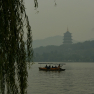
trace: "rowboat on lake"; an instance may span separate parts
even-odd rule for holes
[[[64,71],[66,70],[61,68],[63,65],[58,64],[60,65],[56,66],[54,66],[54,67],[49,65],[48,67],[47,64],[54,64],[52,63],[38,63],[41,64],[46,64],[46,66],[44,67],[39,67],[39,70],[46,71]]]

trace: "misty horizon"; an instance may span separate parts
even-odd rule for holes
[[[36,39],[32,41],[36,41],[36,40],[44,40],[44,39],[48,39],[48,38],[56,37],[56,36],[62,36],[62,39],[64,36],[61,35],[49,36],[44,38]],[[91,41],[94,40],[94,38],[90,38],[86,40],[81,40],[81,41],[78,40],[75,40],[75,41],[78,41],[78,42]],[[62,40],[63,40],[63,39]],[[74,40],[74,39],[73,40]]]
[[[57,5],[58,6],[54,6],[55,3],[54,0],[50,1],[51,0],[46,0],[38,1],[39,6],[38,9],[35,9],[34,6],[34,1],[32,0],[25,0],[26,10],[28,16],[32,31],[33,40],[42,39],[44,39],[48,37],[59,35],[63,35],[67,30],[67,26],[68,26],[69,32],[72,33],[73,39],[79,41],[83,41],[87,40],[92,39],[94,38],[94,10],[93,12],[94,6],[94,0],[59,0],[55,0]]]
[[[33,40],[33,44],[32,42],[33,48],[36,48],[42,46],[46,47],[46,46],[50,45],[59,46],[63,44],[63,38],[65,37],[58,35],[56,36],[50,37],[44,38],[46,39],[41,39]],[[75,43],[81,42],[90,41],[94,40],[94,39],[91,39],[83,41],[78,41],[73,39],[72,41],[73,45]]]

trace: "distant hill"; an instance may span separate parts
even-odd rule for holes
[[[94,38],[91,38],[90,41],[94,40]]]
[[[58,35],[56,36],[50,37],[43,39],[37,40],[33,40],[33,48],[36,48],[41,46],[45,46],[52,45],[59,46],[63,44],[63,36]],[[77,41],[73,40],[73,43],[77,43]]]

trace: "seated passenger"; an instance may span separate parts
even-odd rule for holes
[[[44,67],[47,68],[47,65]]]
[[[49,67],[50,69],[50,64]]]
[[[60,64],[59,63],[58,68],[60,68]]]

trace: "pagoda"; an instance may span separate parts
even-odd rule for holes
[[[71,34],[68,29],[68,28],[67,26],[67,31],[68,32],[64,33],[63,44],[72,44],[72,38]]]

